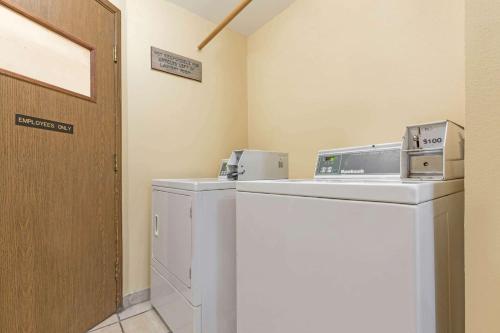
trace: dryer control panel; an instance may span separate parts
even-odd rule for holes
[[[263,180],[288,179],[289,175],[288,160],[288,153],[254,150],[237,150],[232,153],[227,163],[227,178],[230,180],[246,181]]]
[[[227,159],[223,159],[225,160],[222,160],[219,168],[219,172],[218,179],[221,180],[227,180],[228,178],[228,164],[229,160]]]
[[[319,152],[316,167],[315,178],[328,178],[347,177],[370,176],[378,176],[399,177],[400,173],[400,165],[401,143],[392,143],[388,144],[384,144],[329,150]]]

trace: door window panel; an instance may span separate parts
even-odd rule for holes
[[[95,97],[93,91],[93,66],[94,50],[90,47],[64,33],[58,33],[47,24],[37,20],[33,20],[17,11],[0,4],[0,43],[2,51],[0,53],[0,73],[16,77],[36,84],[63,91],[91,99]]]

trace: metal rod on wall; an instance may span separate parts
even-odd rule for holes
[[[198,47],[199,50],[201,50],[225,28],[238,14],[250,4],[253,0],[244,0],[222,21],[214,30]]]

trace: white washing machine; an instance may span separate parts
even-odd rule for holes
[[[223,161],[218,179],[168,180],[153,180],[152,193],[152,254],[151,277],[151,303],[174,333],[236,333],[236,310],[235,213],[236,181],[227,179],[227,175],[236,180],[241,175],[257,177],[253,179],[281,179],[288,178],[288,154],[245,150],[233,153],[232,159]]]
[[[400,180],[400,159],[401,143],[328,151],[319,154],[315,180],[242,182],[237,184],[237,333],[301,333],[305,332],[324,333],[464,333],[464,183],[462,179],[445,181]]]

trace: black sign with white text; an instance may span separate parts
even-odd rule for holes
[[[18,114],[16,114],[15,123],[18,126],[22,126],[40,129],[51,131],[64,133],[69,134],[74,134],[74,125],[62,123],[44,119]]]

